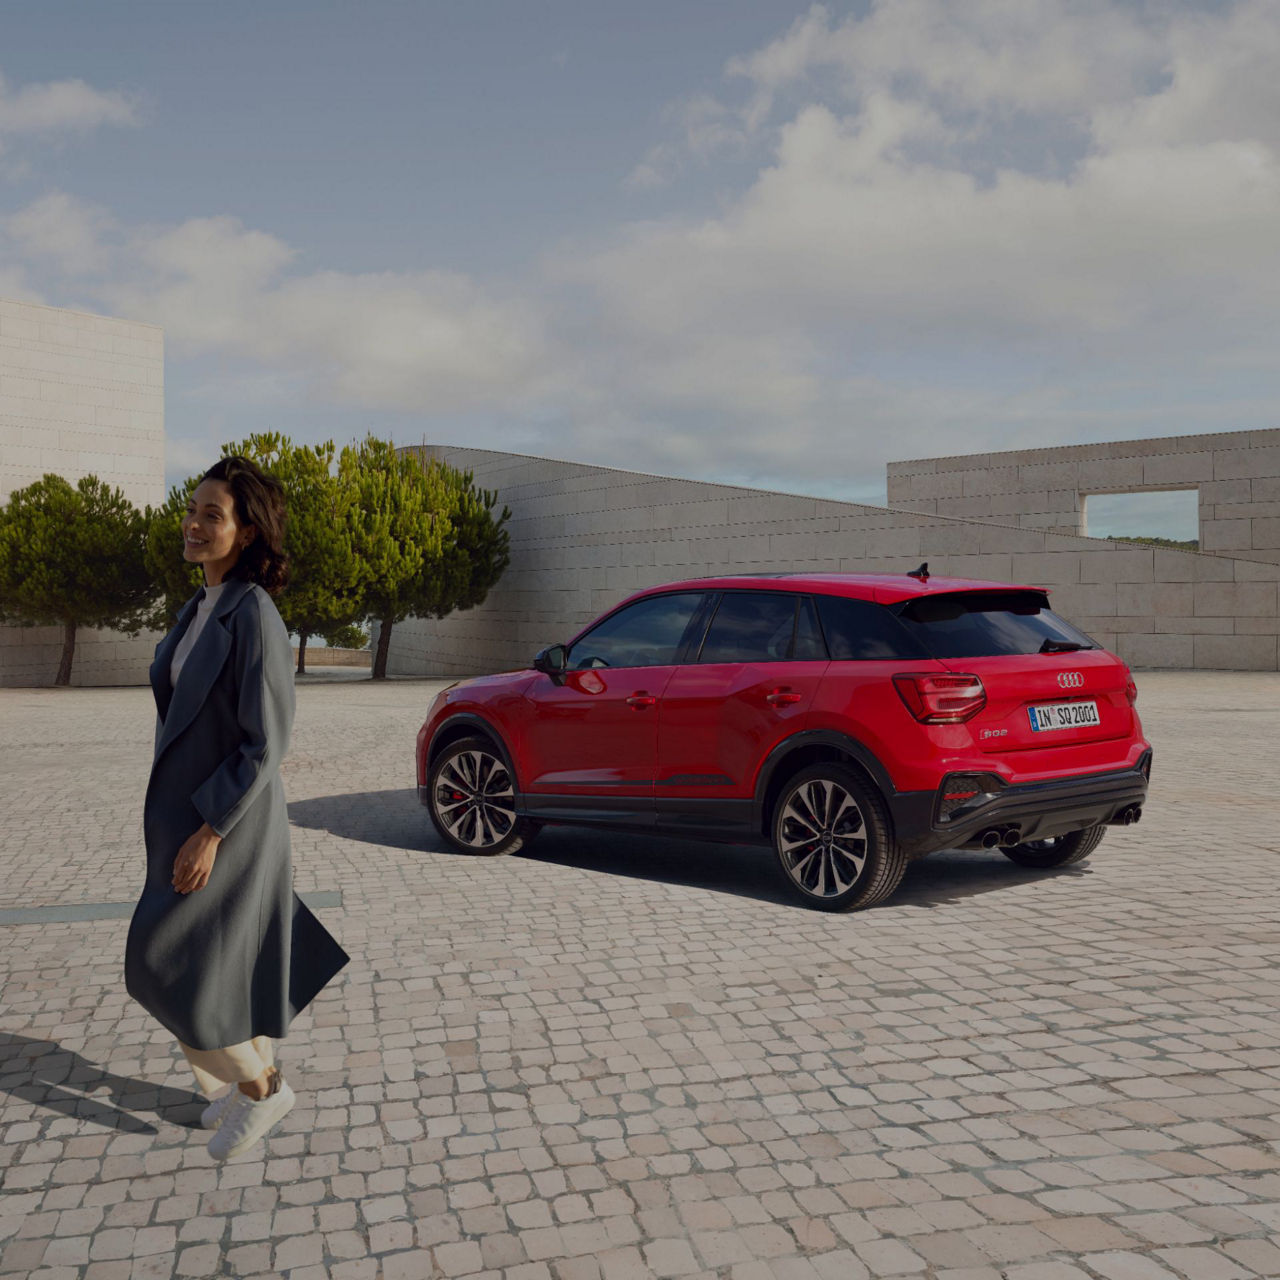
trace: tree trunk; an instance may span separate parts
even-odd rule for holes
[[[380,624],[379,633],[372,673],[372,679],[378,680],[385,679],[393,621],[385,618]]]
[[[76,623],[68,621],[64,625],[64,636],[62,653],[59,667],[55,681],[55,686],[69,686],[75,647],[76,631]]]
[[[298,656],[296,670],[296,674],[306,674],[305,657],[305,649],[309,633],[304,631],[299,633],[298,644]]]

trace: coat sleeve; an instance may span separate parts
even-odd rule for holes
[[[232,658],[235,667],[238,693],[237,717],[242,743],[196,790],[191,800],[202,817],[220,837],[228,834],[277,772],[287,748],[293,720],[295,698],[291,651],[284,626],[269,603],[265,611],[256,591],[251,593],[237,611]]]

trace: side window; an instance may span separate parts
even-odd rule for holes
[[[780,661],[791,657],[798,597],[788,593],[774,592],[726,591],[722,597],[705,639],[699,660],[702,664]]]
[[[571,646],[568,665],[570,669],[640,667],[674,664],[688,628],[703,598],[701,593],[690,592],[648,597],[612,614]]]
[[[888,609],[871,601],[819,595],[816,600],[831,660],[920,659],[928,656],[921,644]]]

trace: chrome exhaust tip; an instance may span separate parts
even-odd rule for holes
[[[1005,848],[1011,848],[1015,847],[1022,842],[1019,829],[1015,828],[1008,828],[1002,835],[1000,845]]]
[[[985,849],[993,849],[999,846],[1002,840],[1002,833],[998,830],[992,829],[983,832],[980,838],[981,846]]]

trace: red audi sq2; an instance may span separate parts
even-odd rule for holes
[[[911,574],[796,574],[708,577],[647,589],[622,602],[567,642],[541,650],[530,669],[461,681],[438,694],[417,739],[418,795],[447,846],[484,855],[515,852],[547,823],[772,846],[782,879],[805,903],[827,911],[869,907],[892,894],[911,859],[940,849],[995,848],[1019,865],[1045,869],[1081,861],[1097,847],[1107,826],[1135,822],[1145,801],[1152,756],[1135,711],[1136,687],[1126,664],[1050,610],[1045,589],[929,575],[923,566]]]

